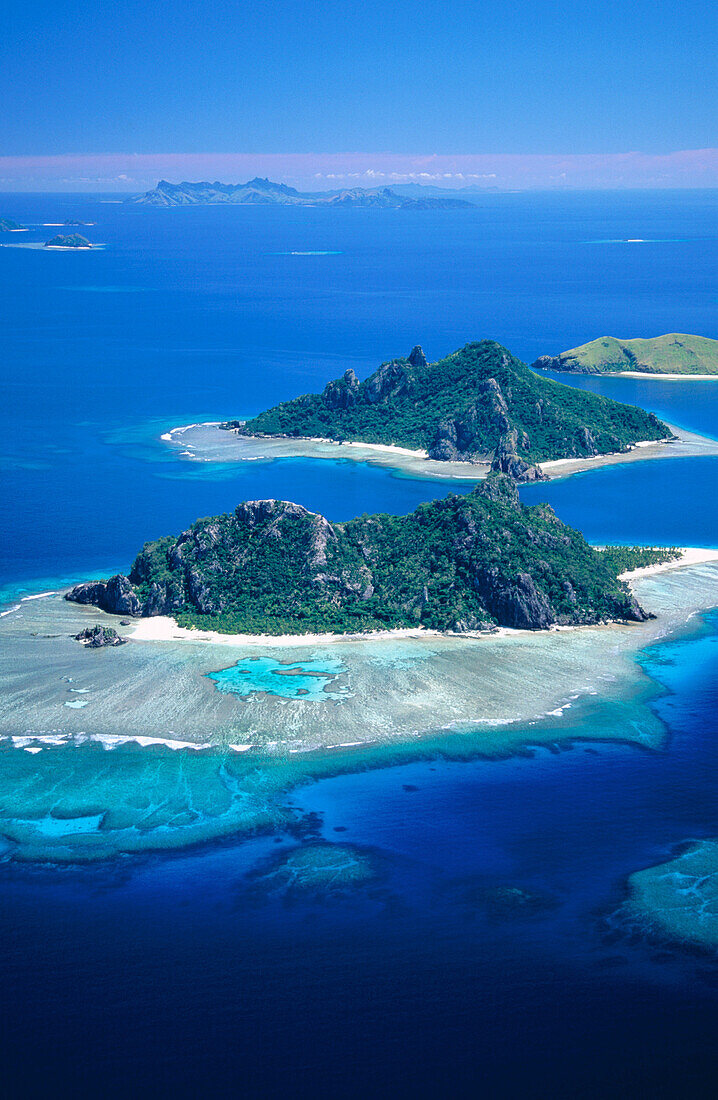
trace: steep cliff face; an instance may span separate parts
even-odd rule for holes
[[[338,525],[293,503],[270,500],[241,503],[233,513],[199,521],[177,538],[168,537],[145,545],[128,575],[75,587],[66,598],[119,614],[142,615],[177,614],[181,621],[237,631],[278,633],[316,630],[345,631],[421,625],[435,629],[459,631],[504,626],[539,629],[562,623],[592,623],[610,619],[641,620],[644,614],[602,554],[592,549],[579,533],[561,523],[548,506],[521,506],[513,479],[496,472],[467,496],[451,496],[422,506],[408,516],[368,515]]]
[[[492,462],[495,469],[520,480],[536,480],[542,476],[537,464],[550,459],[582,457],[624,450],[637,441],[665,438],[671,431],[651,413],[538,377],[504,348],[490,340],[468,345],[437,363],[428,364],[421,348],[416,346],[407,358],[390,360],[362,383],[351,368],[319,394],[307,394],[269,410],[246,422],[232,421],[225,425],[248,435],[316,437],[397,445],[426,450],[430,458],[441,461]]]
[[[81,604],[97,606],[102,610],[112,614],[137,616],[143,614],[143,605],[128,578],[122,574],[111,577],[107,582],[101,581],[80,584],[76,586],[68,593],[67,598]]]

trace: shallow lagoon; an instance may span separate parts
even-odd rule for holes
[[[346,670],[339,660],[328,657],[323,660],[311,660],[294,663],[281,662],[269,657],[251,655],[240,659],[231,667],[207,674],[219,691],[244,697],[255,694],[266,694],[291,699],[302,698],[306,701],[343,698],[346,690],[334,685],[337,678]]]

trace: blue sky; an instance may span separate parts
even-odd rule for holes
[[[185,0],[13,2],[0,35],[0,152],[4,157],[77,153],[272,153],[373,152],[459,154],[616,153],[630,150],[657,153],[717,146],[716,0],[656,0],[495,2],[388,0],[288,2],[284,0],[196,3]]]

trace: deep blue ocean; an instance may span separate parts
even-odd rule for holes
[[[606,917],[619,904],[629,872],[666,859],[686,839],[718,835],[718,616],[641,656],[644,667],[663,689],[654,704],[671,735],[663,752],[589,742],[499,761],[429,761],[322,780],[296,792],[292,801],[324,837],[371,850],[381,867],[380,878],[353,894],[279,900],[248,889],[248,873],[273,853],[273,836],[79,868],[0,864],[1,1043],[6,1095],[273,1096],[709,1096],[715,1093],[718,983],[715,959],[610,932]],[[249,499],[279,495],[341,520],[364,511],[408,512],[419,502],[468,485],[415,480],[354,462],[305,461],[194,466],[180,461],[158,438],[173,425],[244,415],[323,384],[351,365],[361,377],[420,342],[431,359],[475,339],[491,336],[528,362],[601,335],[646,336],[673,331],[718,336],[718,193],[488,194],[475,211],[461,212],[223,208],[156,210],[68,195],[0,195],[0,214],[33,227],[0,249],[2,332],[0,464],[0,592],[10,595],[127,568],[142,542]],[[526,501],[545,500],[592,541],[718,546],[717,459],[636,462],[521,490]],[[718,384],[576,378],[574,383],[648,407],[675,424],[718,438]],[[81,231],[105,248],[77,254],[16,247],[57,233],[41,225],[75,218],[96,224]],[[516,886],[546,900],[538,912],[508,916],[485,905],[486,891]]]

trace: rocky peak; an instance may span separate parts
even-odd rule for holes
[[[517,452],[519,440],[519,434],[517,430],[512,428],[504,432],[498,442],[492,463],[492,470],[507,474],[516,481],[523,482],[545,480],[546,476],[538,465],[531,465],[519,456]]]
[[[366,399],[370,404],[374,404],[391,396],[404,396],[409,390],[409,378],[405,367],[401,361],[394,360],[382,365],[366,382],[364,386],[364,392]]]
[[[344,372],[342,378],[329,382],[325,388],[322,395],[325,405],[331,409],[346,409],[357,403],[359,388],[359,381],[353,369],[350,368]]]
[[[244,501],[235,508],[235,516],[238,521],[252,527],[271,519],[277,522],[286,516],[305,517],[314,517],[318,514],[311,512],[301,505],[291,502],[272,499]]]
[[[419,344],[413,347],[413,348],[408,357],[408,361],[413,368],[426,367],[427,365],[427,360],[422,348]]]
[[[502,433],[509,430],[509,412],[507,403],[498,381],[491,377],[482,382],[479,388],[487,402],[492,422]]]

